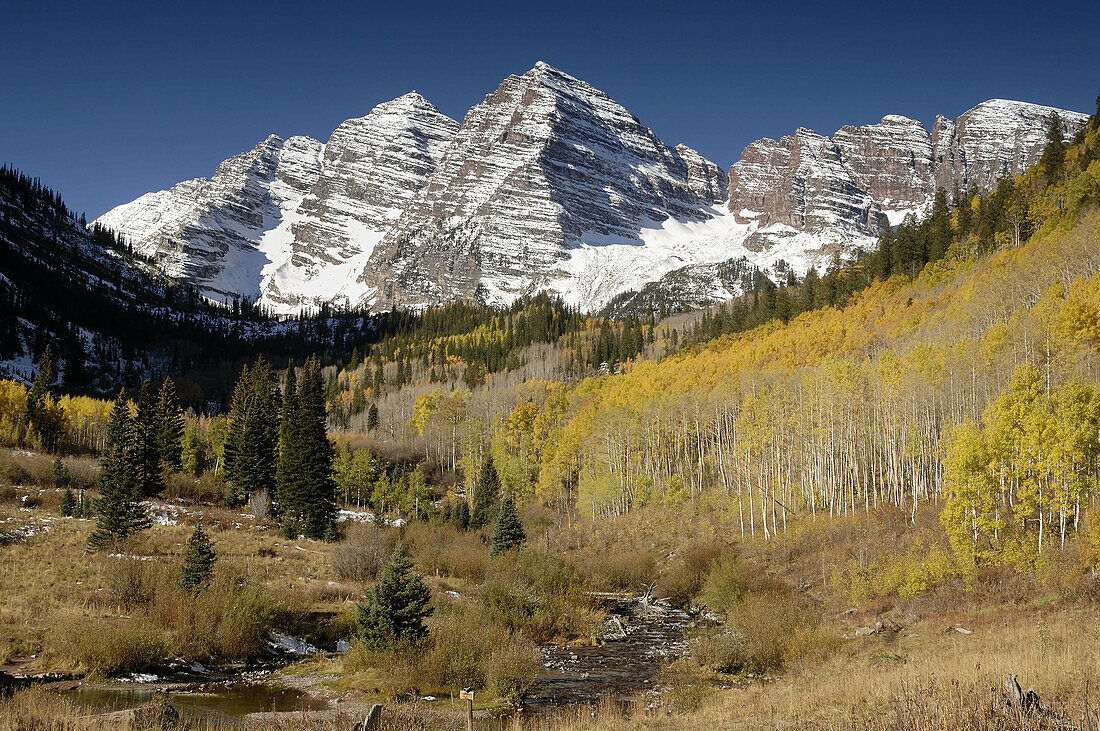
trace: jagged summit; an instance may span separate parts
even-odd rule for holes
[[[689,148],[671,149],[607,94],[542,62],[521,76],[510,76],[469,113],[430,180],[379,245],[360,281],[378,293],[370,303],[379,308],[401,303],[420,306],[457,296],[501,303],[544,288],[559,290],[579,302],[604,295],[603,272],[588,266],[586,249],[622,244],[635,247],[643,243],[639,232],[669,220],[701,222],[712,215],[708,207],[721,198],[722,172]]]
[[[415,90],[375,106],[366,115],[341,122],[324,144],[309,137],[268,137],[252,149],[220,164],[211,178],[187,181],[116,208],[99,219],[157,258],[172,275],[188,279],[216,300],[245,295],[285,314],[330,303],[385,309],[397,306],[419,307],[459,298],[504,304],[523,294],[551,289],[585,310],[597,310],[621,293],[671,283],[700,303],[737,294],[735,270],[756,266],[776,276],[807,270],[874,244],[884,227],[927,211],[938,189],[991,189],[1002,177],[1019,174],[1041,155],[1051,114],[1057,110],[1067,137],[1084,125],[1087,116],[1014,100],[990,99],[952,119],[938,115],[929,130],[919,120],[888,113],[878,123],[841,127],[830,138],[803,127],[784,137],[754,141],[727,172],[684,144],[669,146],[607,93],[541,60],[526,72],[508,77],[456,123]]]

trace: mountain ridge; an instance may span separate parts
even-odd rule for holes
[[[341,122],[325,144],[307,137],[271,138],[219,165],[212,178],[187,181],[113,209],[96,221],[119,232],[173,274],[193,283],[214,299],[249,298],[283,316],[327,304],[380,311],[400,307],[418,308],[459,298],[503,305],[521,296],[548,289],[584,310],[597,311],[616,298],[660,282],[666,275],[703,276],[719,263],[744,260],[777,278],[789,265],[798,275],[873,246],[886,227],[927,212],[937,189],[991,188],[1002,177],[1018,174],[1041,155],[1049,114],[1059,112],[1066,137],[1081,127],[1087,115],[998,98],[982,102],[953,120],[939,115],[930,127],[902,115],[885,115],[877,124],[844,126],[828,138],[804,127],[775,141],[766,137],[749,144],[727,171],[684,144],[669,147],[622,105],[592,86],[541,61],[523,75],[511,75],[456,123],[415,91],[375,106],[368,115]],[[718,279],[698,282],[692,303],[735,295]]]

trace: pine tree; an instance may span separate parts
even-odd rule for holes
[[[71,488],[66,487],[59,504],[59,511],[62,516],[69,517],[74,517],[79,510],[79,506],[72,492]]]
[[[59,454],[54,459],[52,466],[54,483],[57,488],[68,488],[71,482],[71,473]]]
[[[360,637],[365,644],[376,649],[383,649],[397,643],[418,644],[428,633],[423,621],[434,611],[430,605],[431,591],[424,581],[422,574],[414,573],[412,563],[399,543],[382,571],[380,578],[365,602],[357,607],[357,621]]]
[[[464,530],[470,527],[470,512],[468,504],[465,500],[461,500],[454,509],[453,519],[456,524],[459,527]]]
[[[492,513],[500,493],[500,480],[491,454],[484,461],[477,481],[474,487],[470,509],[471,517],[470,524],[475,530],[488,524],[492,519]]]
[[[135,445],[135,470],[141,496],[146,497],[158,496],[163,490],[162,450],[160,440],[161,431],[156,399],[151,384],[147,381],[143,381],[138,394],[136,416],[133,421]]]
[[[502,553],[522,545],[526,539],[526,535],[518,516],[514,502],[508,496],[502,502],[491,539],[490,559],[494,558]]]
[[[245,366],[235,387],[228,420],[228,428],[224,449],[225,473],[230,486],[227,498],[231,505],[240,506],[246,502],[249,495],[262,490],[274,491],[276,467],[276,452],[279,429],[278,401],[279,397],[272,368],[261,358],[250,368]]]
[[[379,422],[379,413],[377,403],[372,403],[368,409],[367,426],[367,431],[372,431],[378,428]]]
[[[169,378],[165,378],[159,391],[157,403],[157,416],[159,433],[158,438],[161,454],[161,460],[164,466],[172,470],[178,471],[182,469],[182,445],[184,430],[184,414],[178,399],[173,381]]]
[[[335,485],[332,474],[335,451],[327,435],[327,417],[320,363],[315,357],[307,361],[303,374],[302,385],[299,390],[298,409],[299,448],[302,460],[302,501],[300,507],[303,531],[308,537],[320,539],[330,532],[335,515]]]
[[[335,483],[332,475],[335,452],[327,435],[327,419],[324,384],[319,361],[311,357],[303,367],[300,382],[296,383],[288,374],[287,397],[284,401],[279,447],[278,497],[283,518],[283,530],[286,535],[304,534],[309,537],[318,539],[334,535],[333,522],[335,515]]]
[[[1065,149],[1061,119],[1057,112],[1052,112],[1050,117],[1047,134],[1047,144],[1042,154],[1040,161],[1041,166],[1048,174],[1052,178],[1056,177],[1061,171],[1064,159]]]
[[[280,510],[282,504],[297,505],[299,501],[300,465],[298,446],[298,394],[295,369],[292,362],[286,370],[277,453],[276,486],[273,502],[276,512]]]
[[[191,594],[198,594],[209,582],[213,566],[217,557],[210,539],[203,529],[200,522],[188,542],[180,572],[179,586]]]
[[[44,449],[51,451],[55,449],[62,435],[61,424],[58,419],[51,418],[52,392],[57,376],[56,363],[51,346],[47,344],[43,350],[38,363],[38,370],[27,395],[25,416],[27,426],[33,429],[39,438]]]
[[[106,445],[100,460],[101,467],[97,482],[101,495],[94,505],[99,517],[97,526],[89,538],[89,547],[102,548],[114,541],[124,539],[148,527],[149,521],[140,503],[140,486],[136,474],[136,438],[134,426],[124,394],[120,393],[112,409],[107,428]]]

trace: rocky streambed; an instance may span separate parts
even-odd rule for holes
[[[706,619],[672,607],[663,600],[650,601],[631,597],[603,596],[609,615],[602,628],[603,636],[597,644],[589,646],[548,646],[541,648],[546,672],[532,683],[525,697],[524,708],[534,712],[567,705],[598,702],[601,698],[628,699],[659,695],[659,671],[687,651],[687,630]]]

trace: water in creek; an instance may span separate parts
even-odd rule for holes
[[[257,682],[238,682],[230,684],[206,684],[184,691],[163,691],[132,685],[116,688],[75,689],[70,696],[75,702],[96,712],[118,711],[136,707],[148,702],[155,694],[161,695],[180,712],[182,719],[195,720],[229,716],[239,718],[251,713],[267,711],[313,711],[330,708],[327,703],[300,691]]]
[[[645,604],[635,599],[609,597],[604,599],[610,616],[604,626],[604,642],[593,646],[548,646],[541,649],[545,671],[529,688],[523,704],[524,711],[537,713],[568,705],[599,702],[602,698],[627,700],[657,693],[659,671],[687,650],[686,630],[696,622],[688,613],[670,607],[661,601]],[[142,705],[159,692],[188,720],[218,718],[229,720],[264,711],[314,711],[331,708],[326,702],[299,691],[265,683],[259,675],[250,679],[196,683],[183,690],[160,690],[135,683],[119,684],[118,688],[78,688],[70,695],[77,703],[99,712],[127,709]]]
[[[605,640],[601,645],[580,647],[552,646],[542,648],[546,672],[532,683],[525,698],[524,707],[536,712],[549,708],[575,704],[598,702],[601,698],[628,699],[656,693],[659,671],[687,650],[686,629],[694,623],[692,617],[682,610],[674,609],[659,601],[645,606],[637,600],[610,598],[608,602],[609,618],[605,625]]]

